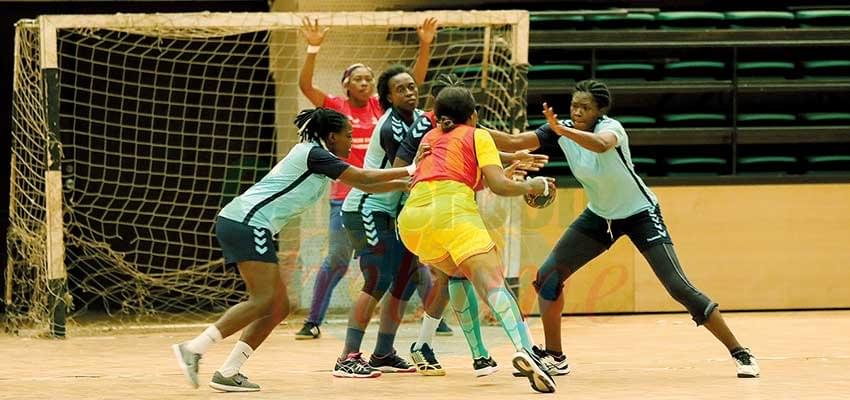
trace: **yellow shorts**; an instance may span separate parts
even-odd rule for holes
[[[432,264],[450,257],[456,266],[470,257],[490,251],[495,245],[480,215],[471,189],[466,188],[468,193],[445,194],[434,196],[418,196],[415,188],[398,218],[399,234],[405,246],[420,258],[421,262]]]

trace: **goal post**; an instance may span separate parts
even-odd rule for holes
[[[415,28],[430,16],[438,19],[441,27],[432,49],[428,80],[443,72],[457,73],[473,90],[482,106],[481,119],[485,126],[511,131],[524,128],[528,27],[527,11],[490,11],[118,14],[112,15],[51,15],[18,22],[16,31],[10,195],[9,266],[5,296],[11,329],[45,330],[58,337],[65,335],[65,310],[72,318],[93,309],[104,311],[116,320],[150,318],[159,321],[218,312],[241,299],[243,291],[237,272],[224,265],[212,231],[216,213],[224,204],[264,175],[299,139],[291,119],[310,103],[298,92],[297,80],[307,47],[299,32],[302,17],[315,18],[330,30],[319,56],[314,82],[330,94],[342,96],[338,75],[348,65],[361,61],[378,73],[391,63],[413,64],[418,42]],[[315,272],[326,250],[327,204],[319,204],[279,234],[281,263],[295,266],[291,291],[296,300],[307,297]],[[518,222],[518,212],[507,202],[499,206],[509,266],[518,267]],[[429,82],[420,87],[421,106],[427,104]]]

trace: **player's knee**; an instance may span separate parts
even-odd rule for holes
[[[557,273],[557,271],[545,265],[538,270],[536,278],[533,284],[540,298],[547,301],[555,301],[561,294],[564,287],[563,283],[565,279],[562,279],[561,274]]]

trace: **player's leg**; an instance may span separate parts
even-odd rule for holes
[[[475,254],[464,258],[460,257],[459,269],[469,278],[478,294],[487,300],[488,305],[498,320],[517,351],[514,355],[513,365],[528,378],[533,389],[539,392],[550,393],[555,391],[555,383],[540,360],[532,351],[533,342],[523,324],[523,320],[518,306],[513,296],[504,284],[504,267],[495,249],[491,247],[486,253]]]
[[[333,291],[337,285],[347,272],[353,251],[353,247],[342,224],[341,207],[342,201],[331,201],[328,232],[328,253],[317,273],[314,287],[310,312],[303,326],[296,334],[296,339],[302,340],[319,338],[321,334],[319,327],[322,323],[325,317]]]
[[[278,301],[276,282],[280,281],[276,252],[268,247],[258,248],[254,246],[255,237],[271,242],[273,235],[266,229],[256,228],[220,217],[216,222],[216,234],[224,255],[226,264],[236,263],[249,295],[248,300],[239,303],[230,308],[213,324],[196,337],[186,342],[173,345],[172,347],[181,369],[194,387],[198,388],[198,364],[203,354],[215,343],[229,336],[253,322],[270,314]]]
[[[397,373],[415,372],[417,368],[398,355],[394,345],[395,338],[408,302],[417,286],[416,277],[419,265],[418,258],[406,249],[393,231],[387,237],[388,251],[392,256],[383,258],[382,272],[387,275],[393,274],[393,281],[389,289],[389,293],[384,298],[380,313],[380,320],[376,345],[369,362],[371,366],[384,372]],[[394,254],[400,254],[396,258]]]
[[[563,234],[539,269],[534,284],[537,291],[542,323],[544,328],[545,348],[538,352],[538,356],[542,357],[551,374],[562,375],[569,372],[569,366],[566,357],[563,353],[561,333],[562,315],[564,307],[564,282],[574,273],[593,259],[608,249],[619,233],[609,232],[607,221],[586,210]]]
[[[669,233],[661,215],[660,209],[656,208],[623,220],[624,228],[643,255],[664,287],[672,297],[686,308],[697,325],[703,325],[727,348],[736,364],[738,377],[759,377],[760,370],[756,359],[751,352],[740,344],[722,317],[717,304],[696,288],[687,278],[678,259]]]
[[[398,252],[393,252],[395,233],[391,229],[393,220],[386,213],[371,213],[343,212],[343,223],[348,233],[359,259],[360,268],[364,278],[364,285],[353,304],[349,314],[345,342],[342,352],[335,365],[333,375],[339,377],[350,377],[359,378],[380,376],[380,371],[372,367],[363,359],[360,349],[365,331],[377,304],[389,287],[395,274],[387,265],[391,263],[398,265]]]
[[[440,279],[440,276],[434,276],[433,270],[426,265],[420,262],[418,268],[416,276],[417,282],[416,290],[421,300],[423,308],[423,323],[421,327],[420,336],[427,337],[429,343],[432,336],[435,334],[439,336],[451,336],[453,333],[450,327],[446,324],[445,320],[441,317],[448,303],[447,280],[440,282],[435,282],[435,279]],[[436,324],[433,331],[431,329],[431,322]],[[436,317],[436,322],[430,321]]]

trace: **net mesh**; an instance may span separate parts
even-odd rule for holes
[[[143,15],[98,16],[57,30],[56,60],[59,69],[65,259],[70,317],[77,318],[93,310],[104,311],[114,320],[152,318],[163,321],[220,311],[242,299],[243,291],[237,270],[224,264],[214,236],[215,215],[227,202],[261,178],[298,139],[291,121],[299,109],[309,106],[297,90],[298,73],[304,58],[304,42],[298,32],[300,17],[292,14],[249,14]],[[45,189],[47,126],[39,24],[29,21],[18,23],[16,53],[9,247],[11,277],[6,299],[14,327],[45,325],[48,319]],[[501,129],[524,126],[525,90],[523,69],[515,62],[517,23],[506,21],[503,14],[478,13],[475,18],[453,20],[445,14],[433,50],[428,79],[444,71],[462,76],[480,100],[482,124]],[[419,45],[414,25],[428,16],[423,13],[322,13],[319,22],[332,28],[320,52],[314,85],[341,96],[340,73],[350,64],[361,61],[377,72],[394,62],[412,66]],[[327,204],[319,204],[278,234],[280,263],[288,270],[294,304],[309,296],[310,284],[326,250]],[[428,82],[420,90],[423,105],[427,105]]]

